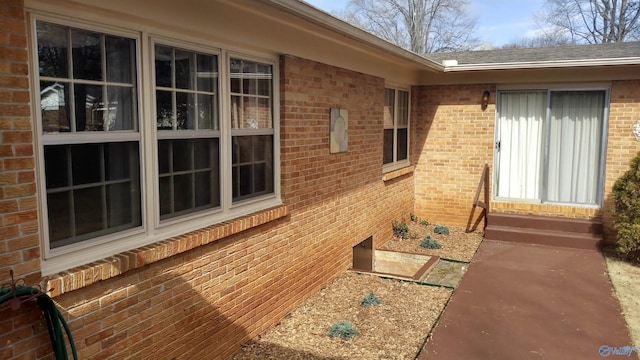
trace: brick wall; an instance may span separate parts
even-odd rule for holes
[[[415,183],[415,212],[417,216],[428,219],[432,223],[461,226],[476,223],[478,212],[470,219],[472,205],[483,168],[485,163],[492,165],[495,116],[495,87],[491,85],[462,85],[460,86],[442,86],[414,87],[413,94],[412,120],[416,135],[413,155],[416,160]],[[491,94],[489,106],[483,112],[480,102],[484,90],[489,90]]]
[[[603,209],[603,220],[608,241],[614,241],[613,220],[612,210],[613,202],[611,193],[615,181],[628,170],[631,159],[637,155],[640,150],[640,143],[636,141],[631,129],[633,124],[640,119],[640,79],[625,81],[613,81],[610,98],[608,137],[607,151],[605,169],[605,199]]]
[[[426,218],[433,222],[466,226],[469,222],[472,205],[483,163],[493,166],[493,149],[495,118],[495,85],[420,87],[414,89],[415,105],[413,111],[413,119],[417,135],[414,155],[417,159],[415,175],[416,193],[415,211],[418,216]],[[602,209],[544,204],[537,204],[497,201],[491,201],[491,211],[524,214],[602,219],[605,225],[605,234],[611,241],[613,223],[611,193],[615,180],[627,170],[631,159],[640,149],[631,131],[632,124],[640,118],[640,80],[612,81],[610,100],[604,191],[605,202]],[[479,102],[484,88],[491,91],[491,102],[486,110],[482,111]]]
[[[286,55],[281,60],[281,118],[282,194],[290,215],[157,261],[131,268],[120,275],[99,281],[98,267],[84,267],[74,276],[65,273],[57,284],[71,287],[79,275],[93,277],[92,284],[54,297],[70,326],[81,359],[125,358],[172,359],[225,358],[243,343],[273,325],[306,298],[351,266],[353,246],[371,235],[378,246],[392,237],[391,221],[407,215],[413,208],[413,178],[410,172],[388,181],[382,181],[382,119],[384,80]],[[0,357],[9,359],[36,358],[51,358],[48,336],[43,321],[34,308],[25,307],[0,321],[3,334],[0,340]],[[349,140],[347,153],[329,154],[329,109],[333,107],[349,109]],[[211,230],[204,229],[190,235],[168,240],[160,246],[147,248],[144,252],[164,251],[195,239],[206,238]],[[228,227],[244,226],[232,223]]]

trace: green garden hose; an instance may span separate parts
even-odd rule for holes
[[[63,327],[69,342],[74,360],[78,358],[74,342],[69,328],[64,318],[51,298],[37,289],[32,287],[24,286],[15,286],[15,288],[3,288],[0,292],[0,304],[22,297],[34,296],[32,295],[37,294],[36,300],[45,318],[49,333],[50,339],[54,352],[56,360],[68,360],[68,354],[62,331]]]

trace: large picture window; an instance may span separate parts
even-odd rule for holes
[[[495,183],[498,197],[520,199],[538,202],[595,205],[602,204],[602,160],[604,148],[604,131],[606,103],[606,90],[540,90],[538,91],[504,91],[499,93],[498,102],[498,114],[495,149],[496,153],[496,179]]]
[[[239,54],[230,55],[223,49],[198,46],[192,43],[149,36],[150,51],[140,51],[139,46],[143,32],[89,26],[85,29],[67,24],[63,20],[34,15],[35,83],[39,86],[38,163],[43,164],[38,174],[44,186],[41,190],[44,235],[43,272],[57,271],[230,219],[280,205],[279,188],[276,92],[277,59],[244,57]]]
[[[408,161],[409,143],[409,92],[397,89],[385,88],[385,95],[384,120],[384,137],[383,160],[383,165],[394,164],[399,164]]]

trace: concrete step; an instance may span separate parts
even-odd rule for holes
[[[563,231],[575,233],[596,234],[603,234],[603,226],[600,221],[592,220],[566,218],[558,217],[524,215],[493,213],[488,214],[488,225],[505,226],[509,227],[548,230]]]
[[[485,230],[485,239],[543,245],[595,250],[599,248],[602,237],[602,224],[596,221],[575,219],[566,219],[557,217],[530,216],[490,213],[488,219],[488,224]]]

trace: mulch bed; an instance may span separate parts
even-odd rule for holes
[[[346,272],[305,301],[279,323],[243,347],[229,358],[234,360],[253,359],[414,359],[440,316],[452,293],[451,289],[424,285],[412,282],[380,277],[375,275]],[[449,227],[449,235],[433,234],[434,225],[426,226],[412,221],[409,225],[410,239],[395,238],[387,242],[382,249],[431,255],[462,261],[470,261],[484,236],[480,232],[466,233],[463,228]],[[360,333],[349,340],[327,336],[333,323],[348,320]],[[429,234],[442,245],[442,249],[423,249],[419,243]],[[372,291],[383,302],[379,305],[365,307],[359,302]]]

